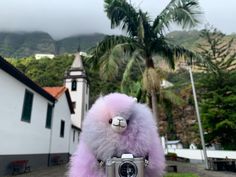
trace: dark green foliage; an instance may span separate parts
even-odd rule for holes
[[[167,122],[167,130],[166,135],[167,133],[167,139],[170,140],[175,140],[177,139],[175,127],[173,119],[174,118],[173,115],[172,111],[173,107],[173,105],[169,100],[165,100],[164,104],[164,108],[168,124]]]
[[[32,57],[30,58],[20,59],[16,60],[12,59],[10,61],[14,66],[20,70],[30,78],[34,81],[41,86],[59,86],[63,85],[63,80],[65,71],[70,67],[73,61],[74,57],[75,56],[63,55],[62,56],[58,56],[53,59],[45,58],[38,60]]]
[[[200,47],[201,53],[206,60],[205,64],[199,64],[200,68],[202,68],[207,72],[201,81],[202,85],[201,96],[201,112],[203,121],[203,125],[207,133],[205,137],[208,143],[220,143],[226,149],[236,149],[236,110],[235,112],[236,104],[236,73],[235,69],[236,63],[236,53],[231,49],[232,39],[227,42],[223,40],[224,35],[215,29],[211,30],[202,30],[202,36],[206,38],[206,43]]]
[[[236,73],[230,75],[228,74],[224,74],[224,78],[217,83],[214,76],[209,74],[202,80],[204,88],[204,94],[202,94],[201,107],[201,113],[205,130],[208,133],[205,135],[207,143],[221,143],[224,149],[235,150],[236,148],[236,110],[235,112],[236,104]]]

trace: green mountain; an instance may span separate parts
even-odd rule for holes
[[[182,46],[192,50],[197,50],[198,46],[199,45],[204,44],[204,41],[200,35],[201,33],[201,31],[193,30],[191,31],[174,31],[167,34],[167,38],[172,42],[177,45],[182,45]],[[233,38],[234,40],[232,46],[235,50],[236,48],[236,35],[234,32],[233,34],[227,35],[225,35],[224,40],[225,42],[228,41]]]
[[[101,41],[104,37],[105,35],[101,34],[81,35],[65,38],[57,41],[52,38],[48,33],[41,32],[23,33],[0,32],[0,54],[4,57],[22,58],[34,55],[36,53],[50,53],[58,55],[60,54],[67,53],[73,53],[77,51],[77,50],[79,46],[81,50],[86,51],[90,48],[96,45],[97,42]]]
[[[4,57],[22,58],[31,56],[37,53],[50,53],[54,54],[59,55],[66,53],[75,53],[79,46],[82,51],[88,51],[92,47],[93,47],[106,36],[98,33],[85,35],[80,35],[69,37],[59,40],[55,40],[47,33],[43,32],[21,33],[0,32],[0,54]],[[167,38],[174,43],[178,45],[181,45],[187,48],[192,49],[196,49],[197,44],[202,42],[200,35],[200,31],[194,30],[192,31],[177,31],[171,32],[167,34]],[[225,40],[227,40],[232,37],[236,40],[236,34],[226,35]],[[236,49],[236,42],[234,42],[234,46]]]
[[[82,51],[86,51],[89,49],[94,46],[106,36],[102,34],[94,33],[96,34],[84,35],[73,36],[71,37],[65,38],[61,40],[56,41],[57,53],[57,54],[70,53],[74,53],[76,50],[77,52],[78,46]]]
[[[11,57],[20,58],[32,55],[36,53],[55,53],[56,49],[54,42],[54,41],[50,35],[46,33],[41,32],[25,33],[15,33],[3,32],[1,33],[0,34],[0,55],[7,57]]]
[[[200,33],[202,32],[195,30],[191,31],[174,31],[167,34],[167,38],[175,44],[177,45],[181,45],[187,48],[191,49],[195,48],[197,43],[201,40]]]

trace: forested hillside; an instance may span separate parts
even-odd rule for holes
[[[55,53],[56,49],[56,47],[52,38],[49,34],[41,32],[27,33],[13,33],[4,32],[0,33],[0,54],[4,57],[9,57],[20,58],[33,55],[36,53]]]
[[[75,53],[80,46],[81,50],[86,51],[90,48],[96,45],[97,42],[101,41],[104,37],[104,35],[102,34],[80,35],[66,38],[59,40],[55,40],[47,33],[42,32],[22,33],[20,33],[0,32],[0,55],[4,57],[19,58],[28,57],[33,55],[37,53],[49,53],[57,55],[67,53]]]
[[[79,46],[81,51],[86,51],[97,44],[100,41],[104,38],[104,35],[102,34],[91,34],[89,35],[83,35],[70,37],[59,40],[55,42],[57,51],[56,53],[59,54],[69,53],[73,53],[76,52]]]

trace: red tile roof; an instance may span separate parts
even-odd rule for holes
[[[66,94],[67,101],[70,109],[71,113],[74,114],[74,109],[72,103],[71,97],[70,96],[69,91],[66,87],[62,86],[60,87],[43,87],[43,89],[51,95],[58,100],[60,96],[64,93]]]
[[[61,87],[44,87],[43,89],[49,93],[50,94],[57,99],[67,90],[67,88],[63,86]]]

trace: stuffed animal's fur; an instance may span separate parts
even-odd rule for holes
[[[152,114],[149,108],[145,105],[137,103],[135,99],[124,94],[114,93],[99,98],[91,108],[83,122],[82,131],[80,138],[80,142],[77,150],[72,157],[70,162],[69,177],[105,177],[105,169],[99,165],[98,160],[106,161],[108,159],[114,157],[121,157],[122,154],[126,153],[130,153],[137,157],[148,157],[149,163],[145,170],[145,177],[160,177],[164,174],[165,162],[163,151]]]

